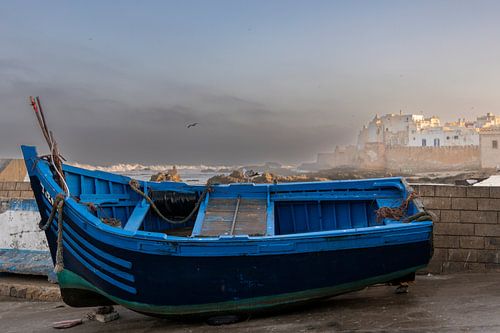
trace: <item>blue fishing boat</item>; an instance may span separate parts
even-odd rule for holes
[[[50,158],[39,157],[34,147],[22,146],[23,152],[41,218],[40,224],[45,230],[64,302],[73,307],[118,304],[145,314],[167,316],[208,315],[250,312],[332,296],[380,283],[411,280],[416,271],[425,267],[432,256],[432,223],[417,198],[411,197],[411,188],[400,178],[278,184],[235,184],[206,187],[170,182],[159,183],[133,180],[126,176],[62,165],[65,180],[63,186]],[[406,203],[406,213],[399,220],[375,214],[382,208],[396,210]]]

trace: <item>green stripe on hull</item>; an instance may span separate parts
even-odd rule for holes
[[[169,316],[175,316],[209,314],[235,312],[249,312],[267,309],[273,307],[303,302],[326,297],[338,295],[346,292],[358,290],[367,286],[379,283],[390,281],[405,276],[427,266],[423,265],[383,275],[357,281],[334,286],[275,295],[255,297],[255,298],[205,304],[193,305],[181,305],[177,306],[165,305],[155,305],[124,300],[113,296],[96,287],[78,275],[66,269],[57,274],[59,284],[61,289],[69,288],[86,290],[95,292],[102,295],[116,303],[135,311],[149,314]]]

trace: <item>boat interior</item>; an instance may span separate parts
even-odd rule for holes
[[[160,212],[169,219],[178,221],[188,216],[200,200],[198,212],[185,223],[173,224],[164,221],[144,198],[132,190],[128,183],[131,178],[101,171],[95,171],[64,165],[65,178],[73,198],[83,206],[96,208],[89,210],[104,223],[111,221],[119,221],[114,226],[133,232],[139,231],[158,232],[173,236],[188,237],[209,237],[245,235],[252,236],[267,236],[370,227],[388,223],[387,218],[378,222],[375,211],[382,206],[398,207],[406,195],[406,191],[399,178],[308,183],[272,184],[237,184],[214,186],[202,196],[206,186],[189,185],[182,183],[165,182],[161,183],[140,181],[142,190],[150,197]],[[417,210],[411,202],[408,214]]]

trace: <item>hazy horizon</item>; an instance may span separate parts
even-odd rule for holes
[[[500,98],[496,97],[500,66],[500,22],[497,17],[500,3],[493,1],[278,1],[254,2],[224,1],[150,1],[143,3],[128,1],[45,2],[18,1],[0,3],[0,157],[20,157],[19,144],[31,144],[46,148],[27,100],[28,95],[39,95],[62,152],[71,161],[106,166],[115,163],[239,165],[269,161],[291,164],[314,160],[318,152],[332,151],[336,145],[354,143],[359,129],[377,114],[405,112],[439,116],[444,122],[462,118],[473,119],[488,112],[500,114]],[[188,129],[185,124],[199,122],[198,126]]]

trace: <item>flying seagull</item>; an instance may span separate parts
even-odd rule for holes
[[[200,123],[195,122],[193,123],[191,123],[185,126],[188,128],[194,127],[198,125]]]

